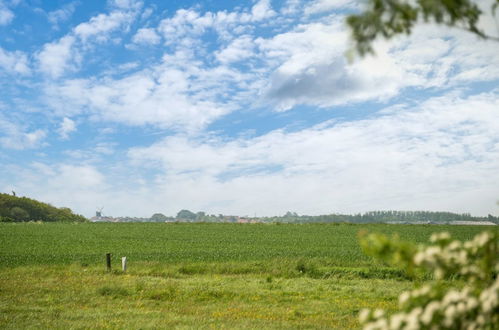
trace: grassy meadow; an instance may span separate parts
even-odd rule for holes
[[[222,328],[357,328],[357,312],[364,307],[393,310],[396,306],[398,293],[419,284],[408,279],[401,271],[377,263],[362,253],[358,244],[358,231],[394,233],[409,241],[425,243],[433,232],[448,231],[457,239],[469,239],[485,228],[469,226],[360,225],[338,224],[309,224],[305,225],[249,224],[79,223],[75,224],[47,223],[0,224],[0,328],[16,329],[23,328]],[[105,255],[108,251],[113,254],[113,271],[106,272]],[[122,273],[120,263],[122,255],[128,257],[128,272]]]

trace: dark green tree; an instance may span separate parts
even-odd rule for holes
[[[184,210],[179,211],[177,214],[176,218],[179,219],[195,220],[196,218],[196,214],[188,210],[182,209]]]
[[[161,213],[156,213],[152,215],[150,219],[155,222],[163,222],[169,219],[168,218],[168,217]]]

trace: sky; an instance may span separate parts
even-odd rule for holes
[[[410,35],[375,42],[376,55],[349,60],[345,54],[353,47],[345,21],[346,15],[362,11],[362,3],[354,0],[252,0],[248,1],[192,0],[165,1],[133,0],[0,0],[0,191],[34,198],[90,217],[102,206],[104,215],[148,217],[157,212],[172,216],[182,209],[218,214],[259,216],[280,215],[290,211],[308,215],[363,212],[371,210],[426,210],[499,215],[499,180],[499,42],[481,40],[466,31],[420,23]],[[479,26],[490,35],[499,35],[499,18],[485,14]],[[488,14],[492,1],[477,2]]]

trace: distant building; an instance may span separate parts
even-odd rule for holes
[[[493,226],[498,225],[490,221],[461,221],[455,220],[457,221],[449,221],[448,224],[453,225],[476,225],[489,226]]]

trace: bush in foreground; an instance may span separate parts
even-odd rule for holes
[[[499,329],[499,237],[497,233],[483,232],[470,241],[464,243],[452,239],[448,233],[433,234],[431,238],[432,245],[418,248],[407,243],[403,243],[395,237],[391,240],[382,235],[372,234],[360,241],[367,253],[390,263],[402,264],[409,274],[416,276],[418,272],[430,272],[435,281],[412,291],[402,293],[399,298],[399,312],[388,317],[383,310],[362,310],[360,314],[360,323],[367,329]],[[448,279],[461,279],[465,284],[463,288],[449,287]]]

